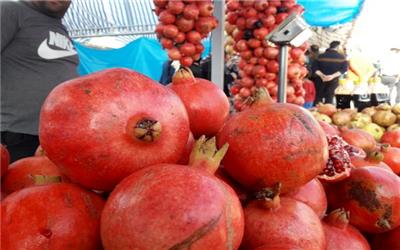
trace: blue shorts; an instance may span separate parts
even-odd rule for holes
[[[304,108],[309,109],[313,107],[313,102],[305,102],[303,106]]]

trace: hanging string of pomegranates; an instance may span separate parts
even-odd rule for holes
[[[267,88],[269,93],[274,101],[277,101],[279,63],[278,59],[279,53],[279,48],[273,44],[265,41],[265,37],[289,15],[293,12],[301,13],[305,10],[301,5],[297,4],[295,0],[226,0],[226,18],[225,29],[228,35],[231,36],[234,42],[233,49],[240,55],[240,60],[238,64],[239,72],[239,77],[230,89],[231,93],[234,97],[234,106],[237,111],[243,110],[247,106],[248,100],[256,92],[258,88],[263,87]],[[305,92],[303,85],[304,79],[308,73],[305,65],[305,52],[308,48],[308,44],[306,43],[297,48],[291,47],[289,51],[289,56],[287,96],[287,102],[303,105]]]

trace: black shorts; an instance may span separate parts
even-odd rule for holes
[[[39,140],[38,136],[34,135],[18,133],[10,132],[6,131],[1,133],[1,144],[6,145],[11,157],[10,161],[13,162],[19,159],[31,156],[33,156],[36,150],[39,145]]]

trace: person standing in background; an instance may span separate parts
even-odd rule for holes
[[[314,74],[314,72],[312,72],[313,66],[318,58],[319,54],[319,46],[314,44],[313,45],[312,44],[308,50],[307,49],[306,56],[306,63],[307,69],[309,73],[309,77],[312,81],[311,77],[312,78]]]
[[[310,80],[306,78],[303,84],[303,87],[305,91],[305,96],[304,98],[305,102],[303,106],[303,107],[308,109],[312,108],[314,103],[316,94],[315,90],[315,86],[313,82]]]
[[[172,82],[172,78],[176,70],[175,67],[174,68],[172,64],[173,62],[172,60],[169,60],[165,61],[162,67],[162,73],[159,82],[163,85],[167,85]]]
[[[347,72],[348,68],[348,63],[344,55],[338,52],[338,50],[340,43],[339,41],[334,41],[330,43],[329,48],[322,54],[318,56],[318,58],[313,66],[312,72],[314,72],[315,78],[316,98],[314,104],[315,105],[321,102],[326,103],[333,103],[334,92],[338,85],[339,77]]]
[[[60,83],[78,76],[77,68],[79,61],[76,51],[66,29],[61,21],[72,1],[67,0],[43,0],[41,1],[28,1],[0,2],[1,16],[1,143],[7,146],[11,156],[11,161],[33,155],[39,144],[38,131],[40,111],[42,105],[49,92]]]
[[[395,103],[400,103],[400,49],[392,48],[391,48],[388,55],[386,55],[381,59],[383,59],[380,64],[381,68],[380,70],[381,76],[381,80],[383,84],[388,86],[389,88],[389,94],[391,97],[393,89],[396,89],[396,92]]]

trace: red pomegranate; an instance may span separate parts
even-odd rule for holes
[[[278,244],[263,246],[255,248],[254,250],[304,250],[295,246],[290,244],[286,244],[282,243],[283,244]]]
[[[326,238],[327,245],[327,249],[332,250],[341,250],[345,249],[358,250],[371,250],[367,240],[364,237],[358,230],[349,224],[349,213],[342,209],[338,209],[333,211],[324,219],[323,226]]]
[[[290,198],[275,196],[269,196],[276,191],[269,190],[267,195],[271,198],[266,197],[264,201],[252,201],[244,208],[245,224],[245,230],[243,239],[241,249],[248,250],[263,246],[267,247],[282,243],[296,246],[301,249],[315,250],[313,249],[325,250],[326,244],[322,225],[319,218],[311,208],[305,204],[294,199]]]
[[[377,234],[373,235],[371,243],[372,249],[377,250],[390,250],[388,249],[396,250],[400,249],[400,227],[398,227],[394,229],[385,233]]]
[[[365,167],[352,169],[350,177],[334,186],[331,190],[327,190],[329,204],[334,208],[338,208],[343,207],[350,212],[350,223],[361,231],[373,233],[380,233],[388,231],[400,225],[400,178],[394,174],[386,170],[375,167]]]
[[[5,145],[1,144],[0,145],[0,150],[1,150],[0,154],[1,160],[0,165],[1,163],[1,168],[0,177],[3,177],[7,172],[10,161],[10,155]]]
[[[215,138],[205,142],[205,137],[201,137],[195,144],[190,166],[186,166],[170,164],[159,164],[136,171],[117,185],[108,199],[102,215],[101,226],[101,233],[104,249],[126,249],[134,247],[138,249],[226,249],[238,249],[242,238],[244,225],[242,208],[239,200],[234,192],[227,184],[210,174],[215,171],[227,148],[226,146],[220,152],[215,152]]]
[[[305,184],[322,172],[326,163],[328,155],[327,144],[324,132],[318,123],[308,111],[296,105],[290,104],[272,103],[268,94],[264,88],[260,88],[254,97],[255,101],[248,109],[236,114],[229,119],[219,133],[217,139],[219,145],[229,144],[230,148],[223,160],[223,164],[227,172],[231,176],[245,187],[256,191],[265,187],[270,187],[278,183],[282,183],[282,193],[286,193]]]
[[[100,224],[100,216],[105,202],[97,195],[72,184],[50,184],[52,185],[30,187],[13,193],[5,198],[1,203],[1,230],[3,233],[1,240],[2,249],[30,249],[34,250],[51,249],[101,249],[101,241],[99,232]]]
[[[349,129],[345,127],[344,126],[341,130],[340,136],[348,143],[352,145],[362,149],[367,152],[369,151],[373,151],[376,147],[376,142],[373,136],[370,134],[360,129]]]
[[[400,175],[400,148],[394,147],[392,147],[387,144],[383,144],[382,146],[381,144],[381,150],[383,154],[383,162],[385,162],[392,170],[392,171],[398,175]]]
[[[381,142],[383,143],[387,143],[391,145],[392,147],[396,147],[400,148],[400,129],[396,129],[398,130],[386,131],[385,132],[381,138]]]
[[[189,134],[189,126],[187,113],[183,104],[177,96],[172,91],[141,74],[127,69],[115,68],[98,72],[71,80],[58,85],[48,96],[41,109],[39,135],[42,146],[50,160],[56,164],[69,178],[88,188],[99,190],[112,190],[114,186],[131,173],[141,168],[158,163],[176,163],[183,153]]]
[[[351,157],[365,157],[365,153],[364,151],[346,143],[340,136],[327,136],[329,154],[329,158],[325,168],[318,178],[324,182],[336,182],[340,181],[349,177],[352,166]]]
[[[222,90],[218,88],[215,84],[205,79],[195,78],[189,68],[182,68],[177,71],[172,80],[172,84],[168,85],[181,99],[185,106],[189,116],[190,128],[195,138],[199,138],[201,135],[205,135],[209,137],[214,136],[221,128],[229,114],[229,100]]]
[[[382,168],[387,170],[393,172],[391,168],[384,162],[383,161],[384,156],[382,152],[376,151],[371,151],[364,157],[355,156],[351,157],[351,162],[353,166],[353,167],[357,168],[362,167],[370,167],[370,166]]]
[[[66,178],[62,176],[59,168],[46,157],[42,156],[43,157],[31,157],[23,158],[14,162],[11,164],[7,174],[3,180],[1,185],[2,191],[8,194],[31,186],[51,184],[52,183],[67,182]]]
[[[314,179],[302,186],[296,190],[285,195],[284,197],[287,197],[295,199],[304,203],[311,207],[314,211],[320,218],[324,217],[327,209],[327,199],[324,188],[320,181],[318,179]]]
[[[334,125],[329,124],[326,122],[322,121],[318,121],[320,125],[324,131],[327,136],[330,136],[339,135],[339,131],[337,127]]]

